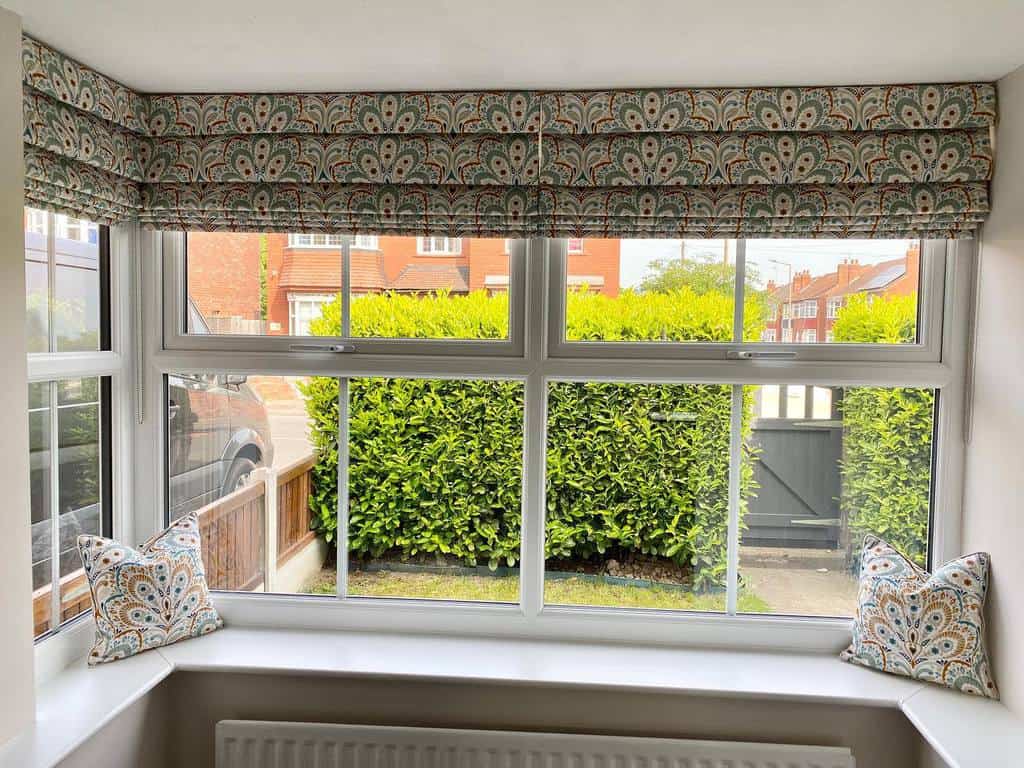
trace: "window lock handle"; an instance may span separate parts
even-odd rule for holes
[[[727,359],[754,360],[790,360],[797,358],[797,353],[793,351],[769,351],[747,350],[727,351]]]
[[[333,344],[327,345],[305,344],[293,344],[288,347],[291,351],[314,352],[351,353],[355,352],[356,348],[354,344]]]

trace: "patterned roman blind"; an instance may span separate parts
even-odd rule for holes
[[[108,224],[136,216],[141,211],[142,145],[146,131],[146,99],[114,81],[74,61],[30,38],[24,36],[22,53],[23,75],[23,112],[26,204]]]
[[[970,237],[988,213],[996,98],[992,84],[726,89],[678,89],[571,92],[504,92],[140,95],[25,38],[26,188],[30,202],[110,222],[137,215],[144,226],[179,229],[570,237]]]

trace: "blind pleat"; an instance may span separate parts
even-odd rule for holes
[[[987,217],[993,165],[991,134],[996,115],[996,93],[992,84],[549,92],[525,91],[280,94],[145,95],[137,93],[27,37],[24,42],[26,196],[30,203],[110,223],[133,217],[152,228],[502,236],[709,237],[970,237]]]

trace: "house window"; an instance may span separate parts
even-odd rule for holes
[[[827,258],[849,266],[851,247],[886,256],[903,245],[888,242],[686,241],[685,253],[672,241],[608,240],[608,251],[568,258],[569,242],[552,242],[544,260],[524,258],[534,242],[512,241],[506,291],[487,292],[506,283],[504,271],[489,265],[507,250],[505,240],[473,241],[465,276],[453,264],[413,260],[388,274],[384,290],[319,305],[331,328],[319,339],[312,320],[303,330],[299,314],[317,310],[313,291],[291,291],[291,334],[313,333],[303,339],[174,337],[175,354],[207,382],[251,388],[261,403],[275,449],[270,475],[284,476],[278,454],[293,444],[311,452],[311,517],[302,521],[324,545],[310,571],[289,588],[343,600],[342,610],[356,611],[390,598],[389,618],[409,627],[429,612],[475,621],[466,601],[507,604],[509,626],[548,607],[561,620],[567,606],[600,607],[606,620],[628,622],[629,610],[850,616],[856,601],[852,542],[887,527],[893,512],[866,491],[876,480],[886,488],[885,499],[905,499],[898,535],[921,562],[928,560],[933,434],[943,440],[937,393],[949,380],[935,331],[944,324],[947,243],[929,243],[924,251],[913,310],[898,339],[866,318],[830,347],[788,319],[780,340],[803,342],[758,365],[759,341],[779,342],[780,329],[766,327],[768,279],[808,296],[827,280]],[[272,375],[239,379],[225,370],[224,351],[253,353],[238,359],[272,361]],[[829,552],[828,579],[782,555],[795,548]],[[180,307],[180,254],[170,252],[164,304]],[[908,473],[877,451],[900,438],[915,446]],[[403,280],[465,280],[470,295],[423,292],[425,283],[399,283]],[[369,280],[370,258],[338,263],[360,293]],[[907,420],[871,418],[884,403],[906,410]],[[429,238],[428,253],[451,252],[450,240]],[[252,589],[250,576],[227,580],[237,592]],[[816,314],[816,300],[800,300],[800,317]],[[524,283],[548,305],[526,302]],[[517,334],[541,343],[517,347]],[[407,244],[410,255],[425,250],[420,242]],[[773,275],[768,257],[786,265]],[[879,429],[912,429],[894,436]]]
[[[356,235],[352,237],[352,248],[359,250],[379,250],[379,238],[375,235]]]
[[[323,307],[337,299],[337,295],[317,294],[288,294],[289,314],[288,333],[293,336],[306,336],[313,335],[311,324],[322,316]]]
[[[579,238],[568,238],[567,252],[570,254],[583,254],[583,239]]]
[[[420,255],[445,256],[460,255],[462,251],[462,238],[436,237],[419,237],[417,240],[417,253]]]
[[[833,343],[835,339],[834,338],[834,332],[830,330],[826,332],[826,342],[829,343]]]
[[[837,319],[839,312],[843,305],[843,301],[842,297],[834,297],[827,300],[827,319]]]
[[[795,312],[794,317],[799,318],[815,318],[817,315],[817,302],[814,300],[806,300],[797,303],[795,306]]]
[[[288,246],[292,248],[341,248],[343,240],[343,235],[337,234],[309,233],[290,233],[288,236]]]
[[[26,326],[29,370],[28,398],[33,624],[36,639],[57,631],[63,623],[91,609],[91,599],[75,541],[80,534],[111,535],[113,502],[112,407],[110,288],[110,257],[107,230],[93,223],[35,209],[25,209]]]

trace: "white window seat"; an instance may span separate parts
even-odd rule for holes
[[[36,728],[0,748],[0,768],[50,768],[174,671],[252,673],[417,679],[562,687],[584,687],[725,697],[813,701],[900,709],[934,749],[952,768],[968,768],[1018,765],[1024,750],[1024,724],[1000,704],[845,664],[830,655],[648,647],[355,632],[229,628],[202,639],[187,641],[127,660],[89,669],[83,659],[39,688]]]

